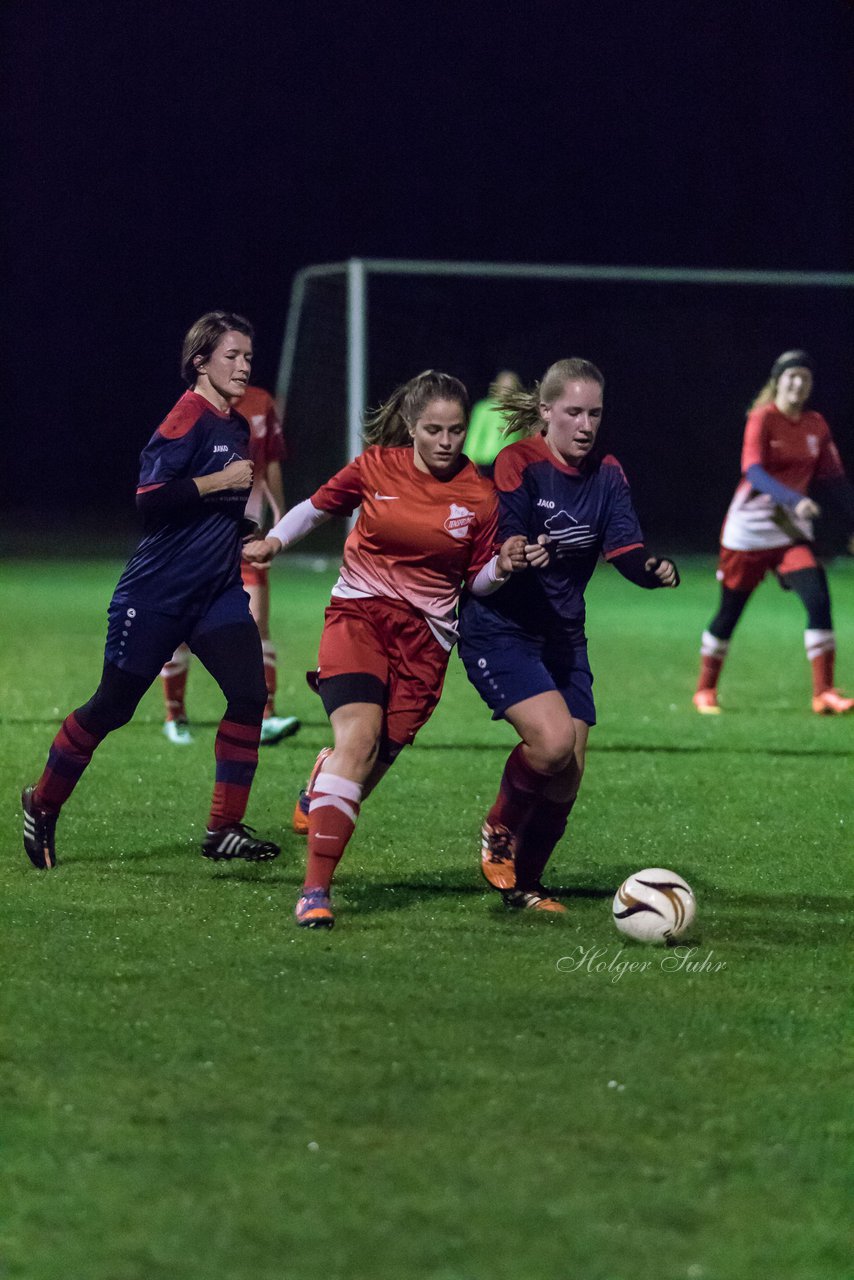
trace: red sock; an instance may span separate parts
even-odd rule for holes
[[[696,691],[711,690],[716,689],[723,664],[723,657],[709,655],[702,655],[700,672]]]
[[[260,738],[260,725],[247,725],[223,719],[219,726],[215,742],[216,778],[208,827],[211,831],[240,822],[244,816],[258,759],[258,746]]]
[[[813,688],[813,696],[817,696],[829,689],[833,688],[835,661],[835,633],[831,630],[808,629],[805,633],[805,645],[807,656],[811,664]]]
[[[185,696],[190,658],[190,649],[182,644],[175,652],[170,660],[165,664],[160,673],[162,680],[167,721],[186,720]]]
[[[556,801],[540,798],[524,825],[518,837],[515,859],[516,877],[516,887],[523,890],[531,889],[540,882],[543,872],[555,848],[565,831],[569,814],[574,804],[574,799],[566,801]]]
[[[512,833],[516,833],[537,803],[542,792],[551,780],[550,776],[534,770],[528,763],[524,754],[524,746],[520,743],[511,753],[506,762],[497,797],[487,816],[487,821],[491,826],[500,825],[505,827]]]
[[[51,746],[46,766],[35,788],[33,799],[37,806],[55,814],[71,793],[80,777],[89,763],[95,750],[105,735],[92,734],[84,729],[73,712],[65,720]]]
[[[262,648],[265,679],[268,695],[264,713],[265,719],[274,714],[274,707],[277,684],[277,655],[275,646],[270,640],[262,640]]]
[[[336,868],[352,835],[360,809],[363,786],[348,779],[322,771],[314,781],[309,809],[308,857],[304,888],[321,888],[328,892]]]

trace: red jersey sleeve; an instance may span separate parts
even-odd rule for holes
[[[362,470],[362,455],[360,455],[319,488],[311,497],[312,504],[319,509],[337,515],[350,515],[362,502],[364,487],[364,480]]]
[[[496,493],[492,499],[478,524],[472,541],[471,556],[466,572],[466,581],[469,586],[479,572],[493,557],[498,549],[498,502]]]
[[[825,420],[820,418],[825,429],[822,433],[819,456],[816,467],[815,476],[816,480],[825,480],[845,477],[845,472],[841,458],[832,437],[830,429]]]
[[[266,416],[266,430],[264,438],[266,451],[265,461],[282,463],[287,458],[287,449],[281,421],[276,411],[275,404],[271,397]]]
[[[771,464],[770,450],[767,445],[767,415],[765,405],[750,412],[747,419],[743,441],[741,464],[742,475],[746,474],[749,467],[756,464],[760,465],[773,474]]]

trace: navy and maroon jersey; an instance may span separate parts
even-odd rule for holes
[[[145,602],[165,614],[185,614],[201,611],[222,592],[240,581],[240,558],[244,511],[250,490],[215,492],[202,497],[194,485],[188,485],[186,502],[146,516],[147,531],[117,584],[114,598]],[[231,462],[249,458],[250,429],[244,418],[233,411],[220,412],[206,398],[187,390],[157,430],[141,453],[138,498],[173,482],[215,473]]]
[[[562,636],[574,641],[582,639],[585,616],[584,592],[601,553],[608,560],[643,544],[643,536],[624,473],[614,456],[585,460],[579,468],[564,463],[555,456],[540,434],[504,447],[496,461],[494,478],[499,494],[499,542],[522,533],[531,544],[544,534],[550,538],[550,563],[544,570],[529,569],[515,575],[494,593],[484,597],[465,596],[461,613],[461,633],[465,635],[477,627],[496,637],[520,633],[548,638]]]

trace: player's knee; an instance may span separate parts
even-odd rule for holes
[[[539,734],[529,745],[534,766],[538,771],[552,775],[558,775],[568,770],[574,763],[575,738],[572,733],[546,731]]]
[[[236,723],[252,725],[261,723],[267,699],[267,692],[265,686],[261,690],[247,691],[236,697],[229,698],[226,709],[225,718]]]
[[[347,768],[359,774],[369,772],[378,759],[381,743],[381,734],[370,725],[350,725],[343,734],[336,731],[335,747],[336,755],[346,764]]]
[[[132,719],[136,706],[136,700],[121,699],[111,696],[100,687],[89,701],[76,711],[76,717],[87,732],[104,735],[124,726]]]

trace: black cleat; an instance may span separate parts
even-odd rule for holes
[[[22,792],[21,801],[24,818],[23,841],[25,850],[33,865],[39,869],[53,869],[56,865],[55,840],[55,831],[57,816],[37,807],[33,800],[34,786],[28,786]]]
[[[240,859],[250,862],[262,862],[271,861],[279,855],[280,847],[275,843],[255,838],[253,829],[241,823],[236,823],[208,833],[201,847],[202,855],[214,861]]]

